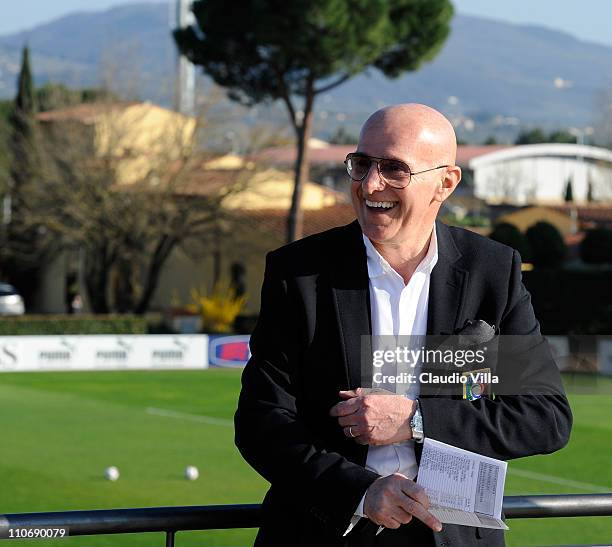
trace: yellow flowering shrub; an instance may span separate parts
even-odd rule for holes
[[[199,289],[191,289],[192,304],[188,306],[189,311],[200,314],[202,318],[202,324],[204,332],[209,332],[222,333],[231,332],[232,327],[236,318],[245,306],[247,300],[246,296],[237,296],[235,290],[226,283],[218,282],[214,287],[211,294],[205,295]]]

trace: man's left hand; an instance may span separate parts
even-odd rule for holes
[[[338,392],[343,401],[331,407],[330,415],[338,418],[338,422],[347,437],[354,438],[357,443],[365,445],[386,445],[412,439],[412,432],[409,422],[416,409],[416,401],[401,396],[382,389],[370,389],[358,388],[354,390]]]

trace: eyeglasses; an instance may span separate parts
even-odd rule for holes
[[[351,179],[355,181],[363,181],[367,176],[370,171],[372,163],[376,163],[379,175],[389,186],[400,189],[407,187],[411,180],[411,176],[443,168],[449,167],[449,165],[443,165],[417,172],[411,172],[410,167],[405,163],[399,160],[383,158],[373,157],[358,153],[351,153],[346,156],[345,163],[347,172]]]

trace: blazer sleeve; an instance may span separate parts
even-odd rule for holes
[[[512,379],[513,388],[493,398],[484,397],[475,401],[433,397],[420,399],[425,436],[501,460],[554,452],[567,444],[572,424],[572,415],[563,387],[560,375],[550,353],[547,342],[542,338],[529,295],[521,280],[521,266],[520,255],[514,250],[509,281],[507,304],[501,317],[500,335],[521,335],[510,337],[530,346],[521,352],[516,351],[516,341],[512,358],[502,357],[500,364],[500,374]]]
[[[348,460],[339,453],[327,450],[315,431],[308,427],[301,418],[296,401],[298,397],[297,385],[299,353],[296,331],[298,331],[296,306],[290,304],[286,281],[280,267],[282,263],[273,252],[267,256],[259,319],[250,341],[251,355],[242,375],[242,387],[235,419],[235,443],[246,461],[276,489],[289,491],[312,516],[339,535],[344,532],[363,494],[378,475]]]

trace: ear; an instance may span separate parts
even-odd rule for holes
[[[434,196],[434,200],[441,203],[447,199],[452,193],[461,180],[461,168],[458,166],[451,166],[447,168],[443,178],[440,182]]]

